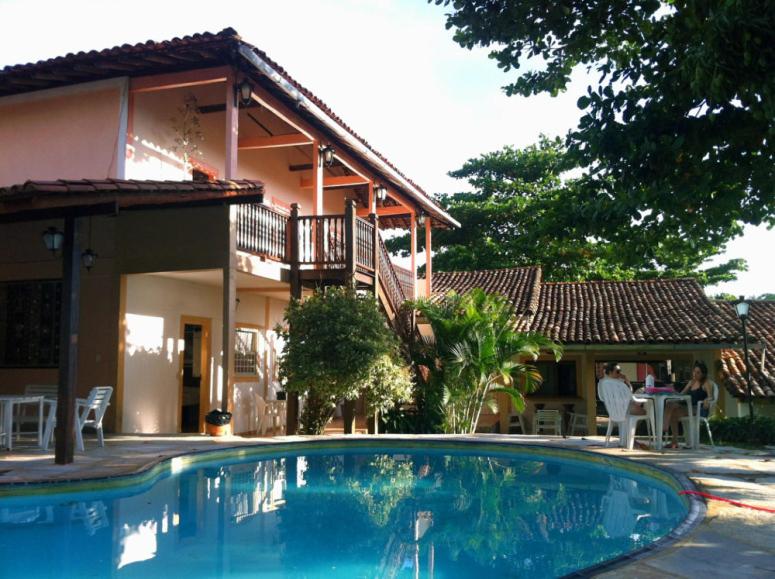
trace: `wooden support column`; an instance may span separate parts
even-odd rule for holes
[[[374,181],[369,179],[368,186],[368,211],[371,215],[371,213],[377,213],[376,200],[374,193]]]
[[[291,205],[291,211],[287,229],[288,233],[287,247],[288,249],[288,259],[290,266],[290,288],[291,298],[299,300],[302,296],[302,292],[300,274],[300,253],[299,230],[299,220],[300,206],[296,202]]]
[[[300,206],[294,202],[291,206],[291,213],[287,229],[289,238],[287,243],[288,251],[288,257],[290,264],[290,289],[291,299],[296,300],[301,300],[302,296],[302,288],[300,274],[299,218]],[[297,393],[287,393],[286,406],[286,435],[294,435],[298,434],[299,426],[299,398]]]
[[[221,410],[227,413],[231,406],[232,386],[231,381],[234,375],[234,356],[236,337],[235,319],[236,299],[236,251],[237,205],[226,206],[227,231],[227,253],[223,270],[222,295],[222,367]],[[231,70],[227,76],[225,86],[225,157],[224,179],[237,179],[238,158],[239,111],[235,89],[236,77]]]
[[[430,216],[426,216],[425,223],[425,234],[426,270],[425,274],[426,284],[426,297],[430,299],[432,290],[432,237],[431,220]]]
[[[357,244],[356,207],[356,201],[348,198],[345,202],[345,256],[347,283],[355,286],[356,261]]]
[[[373,213],[368,217],[373,226],[373,238],[372,242],[373,246],[374,280],[374,292],[375,298],[377,297],[379,288],[380,262],[380,244],[379,221],[379,217]]]
[[[413,295],[410,297],[415,300],[417,299],[417,266],[416,257],[417,251],[417,230],[416,215],[414,212],[410,214],[410,241],[411,269],[413,277]]]
[[[64,228],[62,276],[63,280],[60,331],[58,401],[56,415],[57,420],[55,450],[55,464],[68,464],[73,462],[75,439],[75,409],[79,331],[80,269],[80,248],[78,238],[79,225],[76,217],[68,215],[65,219]],[[12,430],[8,424],[6,436],[12,436]]]
[[[312,144],[312,178],[313,202],[313,215],[323,215],[324,212],[323,205],[324,177],[323,172],[323,161],[320,154],[320,143],[316,139]]]
[[[355,401],[345,400],[342,409],[343,420],[344,434],[354,434],[356,429],[356,420]]]
[[[236,329],[235,324],[236,312],[236,247],[237,205],[227,205],[225,209],[227,224],[227,253],[223,270],[222,297],[222,375],[221,408],[223,412],[229,412],[231,405],[232,386],[231,382],[234,375],[234,355],[236,344]]]
[[[236,102],[235,79],[233,72],[230,72],[227,77],[225,89],[226,93],[225,106],[225,160],[224,179],[234,179],[237,177],[238,165],[238,152],[239,114],[238,103]]]

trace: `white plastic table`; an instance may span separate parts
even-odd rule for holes
[[[5,448],[10,451],[13,446],[13,420],[14,414],[13,410],[15,405],[30,404],[37,404],[39,408],[38,427],[38,445],[42,447],[43,437],[44,411],[44,396],[40,395],[35,396],[27,395],[2,395],[0,398],[0,406],[2,406],[2,424],[0,431],[5,433]]]
[[[666,400],[676,400],[686,402],[690,424],[693,425],[692,400],[690,395],[685,395],[677,393],[657,393],[649,394],[638,392],[636,398],[650,400],[654,406],[655,416],[655,450],[661,450],[663,447],[662,437],[664,424],[664,411]],[[694,440],[694,433],[695,429],[691,427],[687,439],[691,448],[696,448],[697,441]]]

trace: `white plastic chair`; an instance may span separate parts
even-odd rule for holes
[[[703,416],[701,412],[703,408],[704,401],[699,401],[693,411],[693,424],[689,424],[689,417],[684,417],[680,420],[683,426],[685,432],[692,428],[693,440],[699,444],[700,427],[701,423],[705,424],[711,445],[715,448],[709,423],[709,419],[713,414],[718,401],[719,393],[719,387],[715,382],[711,382],[713,394],[709,401],[707,417]]]
[[[255,429],[257,434],[262,435],[266,434],[267,424],[266,410],[267,406],[266,403],[262,396],[256,393],[254,394],[255,410]]]
[[[536,410],[534,415],[533,430],[534,435],[543,430],[553,430],[555,434],[559,436],[562,435],[562,418],[560,412],[557,410]]]
[[[614,425],[618,428],[621,446],[626,446],[629,450],[633,449],[637,423],[642,420],[646,420],[650,430],[651,437],[655,429],[655,424],[652,404],[646,404],[646,415],[633,415],[629,413],[630,402],[646,403],[646,399],[639,399],[634,396],[628,386],[622,381],[609,378],[602,378],[598,385],[598,393],[605,406],[609,416],[605,444],[607,448]]]
[[[98,386],[91,389],[87,399],[76,399],[74,424],[77,446],[80,451],[85,451],[82,432],[85,427],[94,428],[97,434],[99,447],[104,447],[104,436],[102,422],[112,394],[113,388],[109,386]],[[57,404],[53,403],[50,409],[44,436],[43,447],[47,449],[56,423],[55,413]]]
[[[97,434],[99,447],[104,447],[104,436],[103,432],[102,421],[112,395],[113,388],[109,386],[98,386],[91,389],[89,396],[85,399],[76,399],[76,437],[79,450],[85,451],[82,433],[83,428],[88,426],[94,428]],[[93,413],[93,417],[89,416]]]
[[[512,412],[509,416],[508,431],[510,434],[513,427],[519,427],[521,434],[528,434],[524,420],[523,414],[521,413]]]
[[[574,435],[580,427],[585,433],[587,429],[587,415],[578,413],[572,412],[569,415],[568,435]]]

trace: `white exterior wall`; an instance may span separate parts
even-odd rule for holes
[[[183,345],[180,333],[180,320],[183,315],[210,318],[212,322],[210,372],[210,383],[201,386],[210,389],[210,407],[220,406],[221,362],[221,335],[222,293],[220,288],[151,275],[127,275],[126,292],[126,323],[124,373],[124,405],[121,431],[129,433],[170,433],[179,431],[180,411],[179,388],[179,356]]]
[[[180,356],[183,345],[183,336],[179,334],[182,315],[211,319],[210,382],[201,386],[209,389],[209,410],[221,406],[222,290],[219,286],[202,284],[150,274],[126,276],[126,325],[124,363],[124,404],[121,431],[131,433],[178,433],[180,426]],[[286,302],[241,292],[236,325],[258,326],[262,353],[262,372],[254,379],[236,376],[232,397],[233,427],[236,433],[255,430],[255,394],[275,400],[278,385],[273,379],[281,346],[273,328],[281,322]],[[270,304],[268,317],[266,305],[267,298]]]

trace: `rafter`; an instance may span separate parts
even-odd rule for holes
[[[350,176],[342,176],[324,177],[323,182],[323,188],[345,187],[349,187],[363,185],[368,183],[368,180],[358,175],[352,175]],[[300,184],[301,188],[313,188],[313,183],[312,179],[306,178],[300,178]]]
[[[287,134],[263,137],[244,138],[239,140],[238,148],[242,150],[249,149],[258,149],[307,145],[313,143],[307,136],[300,133]]]
[[[413,209],[398,205],[400,206],[378,207],[375,212],[379,216],[389,216],[410,215],[414,213]],[[368,208],[357,208],[357,215],[361,217],[367,216],[371,213]]]

